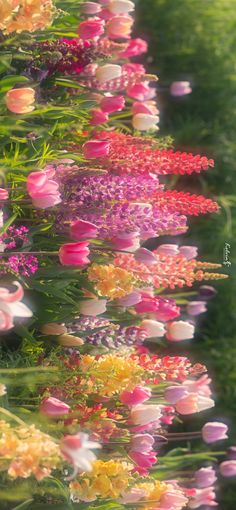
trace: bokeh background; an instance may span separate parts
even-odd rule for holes
[[[176,148],[206,155],[215,159],[215,168],[204,175],[182,179],[181,184],[188,191],[201,192],[217,199],[221,207],[220,214],[191,221],[190,231],[185,238],[185,244],[198,244],[201,259],[223,263],[225,244],[230,244],[230,267],[225,267],[225,272],[229,274],[229,279],[215,284],[219,294],[209,304],[208,313],[198,321],[198,337],[187,347],[190,358],[205,363],[214,379],[214,387],[217,397],[216,417],[227,419],[231,428],[231,443],[236,444],[236,276],[235,268],[236,256],[236,12],[236,0],[138,0],[137,5],[138,16],[136,26],[136,35],[149,41],[149,54],[142,60],[149,72],[158,73],[158,102],[161,113],[160,135],[172,135]],[[190,80],[193,90],[192,94],[179,98],[170,97],[169,88],[171,81]],[[235,481],[226,483],[226,491],[222,491],[220,506],[226,510],[233,510],[235,503]],[[175,181],[175,188],[180,183]],[[181,352],[181,347],[176,348]]]

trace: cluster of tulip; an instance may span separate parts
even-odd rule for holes
[[[202,281],[226,278],[220,271],[221,264],[198,261],[198,247],[174,240],[170,237],[186,233],[189,217],[219,212],[218,204],[210,198],[166,188],[166,175],[199,173],[214,166],[214,161],[204,156],[177,152],[170,148],[168,140],[157,138],[159,113],[155,99],[157,77],[148,74],[143,66],[131,60],[147,51],[147,43],[141,39],[132,39],[134,2],[127,0],[104,0],[80,3],[81,22],[76,27],[78,6],[69,1],[70,13],[55,9],[51,0],[0,1],[0,26],[4,48],[11,57],[12,76],[3,65],[0,109],[3,115],[4,177],[0,191],[0,272],[2,280],[0,291],[0,331],[4,348],[1,355],[8,365],[0,370],[1,421],[0,454],[1,479],[7,490],[0,489],[3,504],[16,501],[16,508],[62,508],[105,508],[155,510],[177,510],[216,505],[215,485],[217,476],[236,476],[236,455],[234,446],[227,452],[206,451],[206,445],[227,439],[228,425],[208,416],[198,432],[193,430],[184,417],[208,411],[215,406],[210,379],[204,365],[191,363],[188,357],[168,354],[173,343],[193,340],[199,314],[206,312],[208,302],[216,293],[215,288]],[[169,93],[176,96],[192,93],[189,82],[173,82]],[[186,441],[188,448],[170,449],[171,441]],[[168,236],[168,242],[160,241],[163,234]],[[200,439],[205,445],[196,452]],[[20,47],[20,58],[16,53],[16,46]],[[218,464],[221,454],[227,458]],[[8,489],[14,485],[14,495]],[[25,38],[26,31],[34,33]]]

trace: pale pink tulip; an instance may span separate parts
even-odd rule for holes
[[[108,141],[92,140],[85,142],[83,146],[83,152],[86,159],[91,159],[102,158],[108,156],[109,152],[110,144]]]
[[[130,443],[131,449],[131,450],[136,451],[142,453],[147,453],[152,451],[153,446],[155,442],[154,438],[150,434],[144,433],[142,434],[135,434],[132,438]]]
[[[178,413],[184,415],[192,414],[194,413],[203,411],[211,408],[214,407],[215,403],[214,402],[211,398],[205,397],[196,393],[190,393],[185,397],[181,399],[176,403],[175,407]]]
[[[123,307],[128,307],[133,306],[140,302],[142,298],[140,293],[139,290],[134,290],[133,292],[123,297],[118,300],[118,304]]]
[[[95,74],[98,81],[101,84],[111,80],[114,79],[121,77],[122,71],[122,69],[120,65],[114,64],[106,64],[102,66],[99,66],[96,70]]]
[[[147,337],[151,338],[152,337],[163,337],[166,331],[163,323],[154,320],[148,319],[146,319],[141,322],[140,327],[146,331],[147,335]]]
[[[158,129],[157,125],[159,122],[159,118],[158,116],[142,113],[138,113],[133,116],[132,123],[134,129],[141,131],[148,131],[151,129]]]
[[[81,22],[78,28],[78,33],[81,38],[85,40],[94,38],[103,35],[104,31],[104,26],[105,24],[103,20],[99,19],[92,19],[85,21]]]
[[[176,489],[176,491],[173,485],[173,493],[172,491],[166,492],[161,496],[160,503],[160,507],[159,505],[160,510],[179,510],[186,506],[188,503],[188,498],[184,496],[184,494]]]
[[[131,252],[131,253],[137,250],[140,246],[140,241],[137,232],[125,233],[120,232],[117,236],[112,238],[111,242],[114,248],[118,250],[123,250]]]
[[[44,399],[43,400],[40,405],[40,412],[46,416],[50,418],[58,418],[65,415],[69,413],[71,407],[64,402],[56,398],[52,397],[49,397]]]
[[[33,88],[24,87],[26,88],[13,89],[9,90],[6,94],[5,98],[7,109],[13,113],[20,114],[24,114],[32,112],[35,108],[34,104],[35,102],[35,92]]]
[[[115,96],[109,95],[111,96],[104,96],[100,102],[100,106],[101,110],[105,113],[112,113],[117,111],[121,111],[124,108],[125,104],[125,100],[124,96],[120,95],[119,96]]]
[[[61,198],[59,190],[59,186],[57,182],[51,179],[51,172],[43,171],[37,171],[29,174],[27,178],[27,190],[29,194],[32,199],[33,204],[36,208],[40,208],[45,209],[61,203]]]
[[[63,324],[53,323],[45,323],[40,329],[41,333],[42,333],[45,335],[61,335],[67,333],[67,329]]]
[[[183,382],[183,384],[191,394],[191,392],[195,392],[207,397],[211,396],[212,392],[210,386],[210,385],[212,381],[208,376],[209,375],[205,374],[199,378],[194,380],[186,379],[187,380]]]
[[[147,473],[157,461],[157,456],[155,452],[152,452],[144,453],[133,450],[129,450],[129,456],[135,463],[139,469],[137,470],[143,475]]]
[[[126,492],[122,494],[122,496],[119,500],[120,503],[123,504],[131,504],[135,503],[139,501],[146,496],[146,491],[143,489],[133,487]]]
[[[80,302],[80,312],[82,315],[95,316],[103,314],[106,310],[106,308],[107,300],[103,299],[90,299],[88,300],[84,300]]]
[[[90,263],[90,261],[87,256],[88,254],[89,256],[90,251],[88,247],[89,242],[79,242],[77,243],[68,243],[61,246],[58,253],[60,262],[63,265],[68,265],[79,266],[84,265]]]
[[[3,188],[0,188],[0,201],[4,201],[8,199],[9,198],[9,194],[7,190]]]
[[[132,105],[132,109],[131,110],[134,115],[140,113],[152,115],[157,115],[159,114],[159,110],[157,109],[155,101],[147,101],[145,102],[136,102]]]
[[[198,247],[194,246],[181,246],[179,249],[180,254],[187,258],[189,260],[196,258],[198,254]]]
[[[110,0],[110,1],[108,4],[108,8],[112,13],[113,14],[117,15],[121,14],[125,14],[130,12],[134,10],[135,6],[133,2],[129,0]]]
[[[225,424],[221,422],[208,422],[203,426],[202,431],[202,436],[205,443],[210,444],[221,440],[228,439],[227,433],[228,431],[228,426]]]
[[[167,324],[167,333],[166,338],[170,341],[176,342],[185,340],[193,338],[195,329],[193,325],[188,322],[184,321],[173,321],[173,322]]]
[[[98,14],[101,10],[101,6],[98,3],[94,2],[89,2],[89,1],[80,5],[80,10],[81,8],[82,13],[89,15],[94,15]]]
[[[123,51],[119,52],[119,57],[122,58],[129,58],[134,56],[138,56],[142,54],[147,52],[148,48],[147,42],[142,39],[138,38],[137,39],[133,39],[128,42],[126,49],[122,50]]]
[[[181,399],[187,396],[188,395],[188,391],[187,388],[182,385],[177,385],[179,386],[171,386],[166,389],[164,393],[164,396],[168,403],[169,402],[171,404],[175,404]]]
[[[131,407],[137,405],[137,404],[141,404],[145,401],[151,398],[151,391],[148,387],[136,386],[133,390],[129,391],[127,390],[123,391],[120,395],[120,401],[124,404]]]
[[[73,465],[74,471],[70,479],[74,478],[78,472],[90,472],[92,469],[92,463],[96,460],[96,456],[90,449],[98,449],[102,447],[98,442],[89,441],[89,435],[81,432],[75,435],[68,435],[64,436],[61,442],[60,449],[61,447],[61,452],[65,459]]]
[[[130,36],[132,28],[134,21],[132,17],[128,15],[119,15],[111,18],[107,23],[107,33],[109,38],[111,39],[130,38]]]
[[[195,474],[195,482],[197,486],[197,488],[201,488],[200,489],[208,487],[212,485],[216,482],[217,479],[215,470],[210,466],[205,468],[200,468]]]
[[[135,425],[146,425],[150,423],[155,422],[161,418],[162,412],[161,406],[155,405],[149,405],[139,404],[131,408],[130,416],[131,422]]]
[[[187,304],[186,310],[189,315],[196,316],[203,313],[207,311],[206,302],[202,301],[192,301]]]
[[[0,286],[0,331],[6,331],[10,329],[14,326],[13,321],[15,317],[28,318],[32,316],[31,310],[24,304],[21,301],[24,296],[24,292],[22,287],[19,282],[14,281],[13,284],[18,290],[11,292],[6,288]]]
[[[227,460],[229,461],[225,461],[220,464],[220,472],[222,476],[227,477],[235,477],[236,475],[236,460]]]
[[[143,263],[147,265],[151,265],[157,262],[155,255],[149,250],[141,247],[135,252],[134,256],[136,261],[139,262]]]
[[[215,499],[216,495],[215,494],[214,487],[206,487],[208,488],[201,489],[197,489],[195,492],[194,498],[189,501],[188,504],[189,508],[194,509],[199,507],[203,505],[212,506],[216,506],[218,505]]]
[[[173,96],[179,97],[182,96],[189,94],[192,92],[192,89],[190,85],[190,82],[186,81],[176,81],[171,84],[170,90],[170,94]]]
[[[160,245],[157,249],[156,252],[159,254],[167,256],[175,256],[179,254],[179,249],[178,245],[174,244],[162,244],[164,245]]]
[[[90,222],[79,219],[71,223],[70,228],[70,237],[75,240],[79,240],[83,238],[96,238],[98,233],[98,231],[96,225]]]

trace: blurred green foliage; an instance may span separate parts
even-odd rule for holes
[[[181,184],[189,191],[200,191],[209,196],[216,196],[221,206],[221,214],[210,218],[197,219],[191,222],[190,231],[184,242],[198,243],[201,258],[223,263],[225,243],[229,243],[231,267],[225,267],[225,272],[229,274],[229,280],[217,283],[218,296],[209,303],[208,313],[199,320],[199,336],[189,348],[189,354],[191,358],[206,364],[215,381],[214,385],[217,396],[217,407],[212,416],[227,416],[231,422],[232,430],[231,440],[236,441],[236,432],[233,428],[236,417],[236,292],[235,274],[236,250],[235,234],[236,216],[236,82],[236,12],[234,0],[172,0],[139,0],[138,7],[137,35],[149,40],[149,51],[146,63],[149,72],[156,72],[159,77],[159,86],[158,101],[161,112],[161,135],[170,134],[175,140],[175,148],[202,153],[214,158],[216,162],[215,168],[208,173],[196,178],[192,176],[181,180]],[[172,98],[169,93],[169,87],[172,81],[187,80],[192,82],[193,91],[191,95],[180,98]],[[224,509],[232,509],[232,497],[233,485],[229,484],[224,501]]]

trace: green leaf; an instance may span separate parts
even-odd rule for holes
[[[0,230],[0,234],[1,236],[16,219],[18,215],[19,214],[15,214],[13,215],[5,222],[3,226]]]

